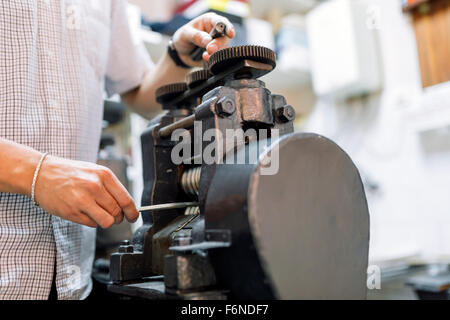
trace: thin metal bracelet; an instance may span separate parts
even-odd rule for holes
[[[35,200],[35,187],[38,175],[42,164],[48,154],[46,151],[41,157],[37,165],[35,170],[31,187],[31,199],[35,206],[39,206],[39,205]]]

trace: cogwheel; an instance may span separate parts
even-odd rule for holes
[[[173,83],[162,86],[156,90],[155,97],[156,95],[156,101],[161,104],[163,104],[173,99],[177,96],[183,93],[187,90],[187,85],[184,81],[179,83]]]
[[[210,70],[203,69],[199,69],[201,70],[197,70],[190,73],[186,76],[186,82],[189,88],[192,88],[205,81],[212,75],[209,71]]]
[[[217,74],[224,70],[228,67],[234,63],[244,59],[259,62],[270,65],[274,68],[276,65],[276,57],[275,52],[265,47],[253,45],[245,45],[243,46],[239,46],[226,48],[218,51],[211,55],[209,62],[209,67],[212,74]]]

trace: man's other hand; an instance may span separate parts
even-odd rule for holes
[[[139,214],[130,195],[114,174],[108,168],[87,162],[68,160],[52,156],[48,156],[43,163],[36,182],[35,197],[40,206],[49,213],[77,223],[92,227],[110,228],[114,223],[121,223],[125,214],[128,221],[133,222],[137,220]]]
[[[173,37],[175,47],[180,57],[184,63],[190,66],[201,66],[201,61],[195,62],[190,58],[190,54],[196,46],[199,47],[206,48],[206,50],[203,54],[203,58],[207,63],[211,55],[218,50],[227,47],[228,43],[235,35],[235,31],[233,26],[230,21],[226,18],[214,13],[206,13],[194,19],[176,31]],[[218,22],[224,23],[226,27],[226,36],[213,39],[209,34],[210,32]]]

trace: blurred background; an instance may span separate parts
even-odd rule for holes
[[[371,218],[370,263],[382,271],[383,279],[406,274],[405,278],[391,282],[392,292],[370,293],[368,297],[412,298],[411,293],[393,292],[407,283],[416,288],[425,285],[438,288],[435,292],[442,292],[450,282],[450,277],[431,280],[422,276],[445,275],[450,257],[450,0],[305,0],[129,0],[129,16],[136,39],[142,42],[155,62],[162,56],[172,33],[189,20],[208,11],[215,11],[227,16],[235,24],[237,36],[230,45],[257,44],[271,48],[277,52],[277,69],[261,79],[272,92],[284,95],[297,112],[296,130],[319,133],[335,141],[350,155],[360,170],[365,186]],[[140,135],[148,122],[137,115],[127,113],[116,97],[106,103],[104,133],[100,161],[110,161],[139,204],[142,190],[142,167],[140,151]],[[108,250],[118,245],[109,241],[115,234],[118,241],[127,238],[126,233],[131,235],[130,226],[121,226],[123,233],[99,234],[100,249]],[[411,278],[420,266],[421,278]],[[102,236],[109,240],[102,246]]]

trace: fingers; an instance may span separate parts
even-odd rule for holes
[[[200,20],[204,30],[205,31],[209,33],[216,23],[221,22],[225,24],[226,28],[226,36],[232,39],[235,35],[235,31],[234,27],[230,21],[226,18],[217,14],[213,13],[208,13],[199,17]]]
[[[227,47],[229,42],[230,42],[230,39],[225,37],[221,37],[223,38],[217,38],[213,40],[208,44],[206,48],[208,52],[209,55],[211,55],[218,50],[223,48]]]
[[[205,53],[204,51],[202,57],[208,64],[210,56],[206,50]]]
[[[207,45],[212,39],[212,38],[209,34],[205,32],[190,26],[186,26],[180,36],[182,40],[186,42],[184,43],[191,43],[199,47],[205,48]]]
[[[114,216],[115,222],[115,224],[119,224],[122,223],[123,219],[124,219],[124,215],[122,211],[120,210],[118,215],[116,216]]]
[[[66,203],[64,203],[62,208],[59,211],[61,217],[65,219],[76,223],[94,228],[96,228],[98,225],[95,221],[75,207],[73,207]]]
[[[133,200],[125,188],[118,179],[111,171],[107,169],[103,171],[102,177],[106,191],[113,197],[123,212],[128,221],[134,222],[139,218],[139,213],[136,208]]]
[[[114,217],[115,221],[116,224],[120,224],[123,220],[123,215],[122,210],[121,208],[113,197],[109,193],[105,188],[102,188],[102,191],[100,196],[96,197],[96,201],[99,206],[100,206],[111,215]]]
[[[230,21],[226,18],[221,16],[214,13],[209,13],[200,17],[203,24],[204,29],[208,32],[219,22],[225,23],[226,27],[226,36],[217,38],[212,40],[208,43],[206,47],[206,51],[203,55],[203,59],[207,62],[209,62],[209,59],[212,54],[221,49],[227,47],[230,41],[235,35],[235,30],[233,26]]]
[[[115,222],[115,220],[113,216],[112,216],[95,202],[90,202],[92,203],[87,203],[81,208],[83,213],[88,216],[91,220],[95,221],[96,224],[105,229],[110,228]]]
[[[227,47],[230,41],[230,38],[226,37],[220,37],[222,38],[217,38],[213,40],[207,45],[205,53],[204,52],[203,57],[207,62],[209,61],[209,57],[214,53],[219,50]]]
[[[196,62],[191,60],[189,56],[188,56],[195,46],[203,48],[210,46],[209,52],[203,56],[206,61],[208,61],[211,54],[218,50],[227,46],[230,39],[235,36],[235,29],[228,19],[214,13],[207,13],[195,19],[175,32],[173,38],[176,49],[180,55],[186,62],[185,63],[191,66],[195,65],[200,66],[201,62],[200,61]],[[226,36],[213,40],[210,34],[211,31],[218,22],[224,23],[226,27]]]
[[[80,224],[94,228],[95,228],[99,225],[97,223],[88,216],[87,215],[80,212],[74,215],[73,214],[71,221]]]

